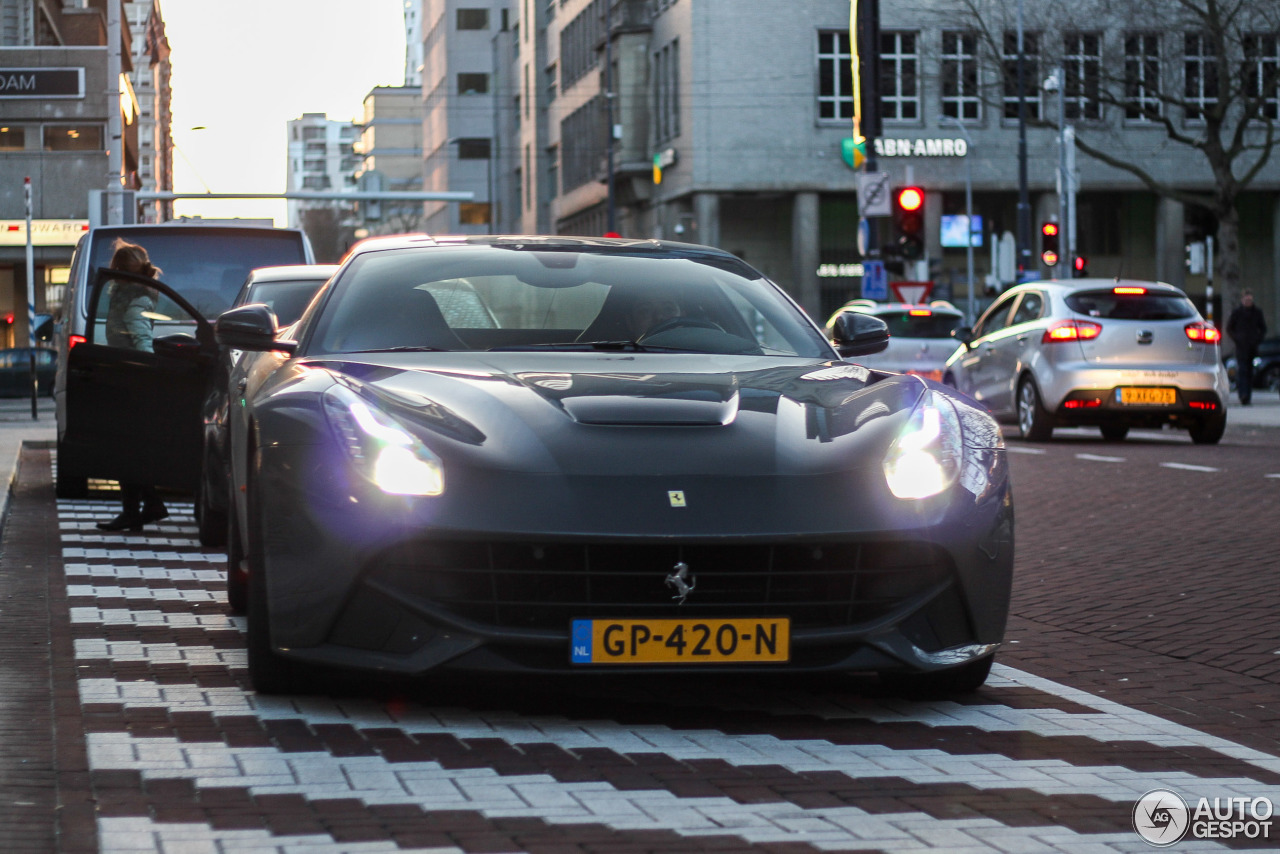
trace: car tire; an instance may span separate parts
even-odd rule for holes
[[[241,538],[239,534],[237,516],[233,512],[227,515],[228,527],[224,535],[227,554],[227,586],[228,606],[231,613],[235,615],[243,615],[247,613],[249,597],[248,576],[243,567],[244,556]]]
[[[1192,425],[1189,430],[1192,441],[1196,444],[1217,444],[1225,433],[1226,419],[1225,414],[1206,418]]]
[[[88,497],[88,479],[83,477],[72,477],[64,474],[62,466],[58,464],[55,477],[55,496],[60,499],[82,499]],[[58,442],[58,460],[64,459],[61,450],[61,443]]]
[[[247,557],[247,644],[249,678],[251,686],[256,692],[266,695],[291,695],[323,692],[327,686],[322,669],[283,657],[274,651],[270,637],[270,608],[260,548],[250,542]],[[251,528],[255,523],[255,511],[251,498],[248,515]],[[233,511],[231,519],[237,518]]]
[[[956,667],[943,670],[920,673],[883,672],[879,674],[882,684],[893,693],[911,696],[941,696],[968,693],[976,690],[984,684],[989,675],[995,656],[990,655]]]
[[[1041,404],[1039,392],[1033,379],[1026,376],[1018,385],[1017,406],[1018,423],[1025,441],[1046,441],[1052,437],[1053,427],[1050,415]]]
[[[1100,426],[1100,432],[1104,439],[1108,441],[1121,441],[1125,439],[1130,429],[1128,425],[1120,424],[1106,424]]]
[[[207,481],[202,475],[195,502],[195,514],[198,532],[198,539],[202,546],[211,547],[220,547],[228,544],[228,515],[225,511],[213,510],[209,505],[208,497],[209,493]]]

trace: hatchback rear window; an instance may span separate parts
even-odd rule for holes
[[[114,241],[117,236],[142,245],[148,252],[151,262],[162,271],[158,278],[179,293],[206,318],[213,318],[230,307],[251,270],[263,266],[305,264],[307,260],[301,236],[295,232],[265,228],[222,229],[215,226],[172,226],[101,234],[92,249],[91,268],[104,267],[110,263]]]
[[[1196,309],[1189,299],[1180,295],[1161,292],[1118,294],[1111,289],[1076,292],[1066,297],[1065,301],[1068,307],[1077,313],[1104,319],[1144,320],[1148,321],[1185,319],[1196,316]]]
[[[962,320],[960,316],[946,313],[912,314],[908,311],[876,314],[887,324],[890,337],[937,339],[950,338],[954,330],[960,326]]]

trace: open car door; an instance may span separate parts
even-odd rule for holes
[[[209,323],[188,303],[160,281],[100,267],[91,284],[86,342],[73,346],[68,353],[66,391],[66,428],[60,444],[58,465],[79,476],[189,490],[197,488],[201,465],[202,405],[218,349]]]

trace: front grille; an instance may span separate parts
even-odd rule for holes
[[[704,545],[424,542],[398,549],[369,570],[367,578],[393,593],[481,624],[512,629],[565,629],[574,618],[788,616],[794,629],[849,626],[877,620],[908,598],[928,591],[954,575],[951,560],[944,550],[924,543],[863,543]],[[681,606],[664,580],[680,561],[688,565],[694,590]]]

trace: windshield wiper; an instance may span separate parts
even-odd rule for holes
[[[616,340],[612,341],[568,342],[553,342],[537,344],[509,345],[503,345],[489,348],[489,351],[557,351],[572,352],[615,351],[647,352],[652,349],[632,340]]]
[[[410,345],[402,345],[393,347],[368,349],[349,352],[366,353],[381,353],[404,352],[449,352],[448,348],[442,348],[426,346]]]

